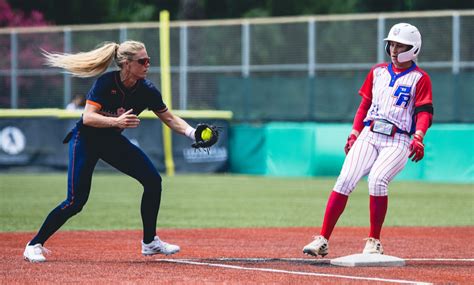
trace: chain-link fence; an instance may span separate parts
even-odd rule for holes
[[[392,25],[399,22],[408,22],[418,27],[422,35],[423,43],[418,64],[430,74],[433,82],[435,118],[438,122],[474,122],[474,10],[406,13],[368,14],[212,21],[171,22],[170,31],[172,86],[172,104],[174,109],[192,110],[213,109],[233,111],[236,121],[294,120],[301,121],[351,121],[360,99],[357,92],[371,66],[376,63],[389,60],[385,53],[383,39]],[[0,49],[5,56],[0,62],[0,108],[64,108],[74,94],[87,94],[94,79],[74,78],[58,69],[45,68],[40,49],[57,52],[77,52],[90,50],[105,41],[121,42],[130,39],[144,42],[153,61],[148,76],[159,87],[160,72],[159,23],[104,25],[0,29]]]

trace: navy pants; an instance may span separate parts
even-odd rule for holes
[[[156,233],[156,224],[161,198],[161,177],[153,164],[143,151],[133,144],[125,137],[118,133],[93,134],[74,128],[69,145],[69,157],[67,199],[50,212],[36,236],[29,243],[33,245],[38,243],[43,244],[71,217],[81,211],[88,199],[90,191],[93,171],[100,158],[115,168],[139,181],[144,187],[141,203],[141,215],[143,226],[143,241],[147,243],[152,242]]]

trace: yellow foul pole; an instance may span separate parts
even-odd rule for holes
[[[163,98],[163,100],[170,111],[172,107],[171,92],[170,59],[170,55],[169,32],[169,12],[165,10],[160,12],[160,51],[161,73],[161,91]],[[174,164],[172,146],[172,136],[171,129],[164,124],[163,125],[163,137],[164,153],[166,172],[167,176],[174,176]]]

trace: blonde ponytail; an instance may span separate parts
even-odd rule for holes
[[[45,56],[47,65],[53,67],[57,67],[65,69],[66,71],[74,76],[81,77],[93,77],[101,74],[106,71],[112,61],[116,56],[117,49],[119,48],[119,44],[111,42],[106,42],[100,47],[90,51],[73,54],[61,53],[50,53],[43,50],[43,55]]]

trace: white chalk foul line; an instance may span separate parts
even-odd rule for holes
[[[270,268],[263,268],[247,267],[231,265],[191,261],[192,260],[168,259],[157,259],[157,261],[164,262],[173,263],[177,263],[202,266],[217,267],[231,269],[251,271],[256,271],[287,274],[298,275],[310,276],[327,277],[347,279],[385,282],[405,284],[420,284],[418,285],[433,284],[429,283],[415,281],[394,279],[390,279],[367,277],[353,276],[332,274],[318,273],[308,272],[294,271],[282,270]]]
[[[474,262],[474,258],[457,259],[453,258],[407,258],[404,260],[413,261],[434,261],[457,262]]]
[[[179,260],[200,261],[211,261],[234,262],[243,262],[258,263],[281,262],[289,262],[309,264],[330,264],[330,259],[317,258],[308,259],[310,258],[213,258],[207,259],[204,258],[200,259],[181,259]]]
[[[213,258],[206,260],[229,262],[295,262],[299,263],[320,264],[330,264],[330,259],[326,259],[316,258],[312,259],[304,258]],[[404,258],[404,260],[409,261],[431,261],[436,262],[434,261],[449,262],[474,262],[474,258],[458,258],[460,259],[454,258]],[[198,260],[202,261],[207,259],[179,259],[181,260],[194,261]]]

